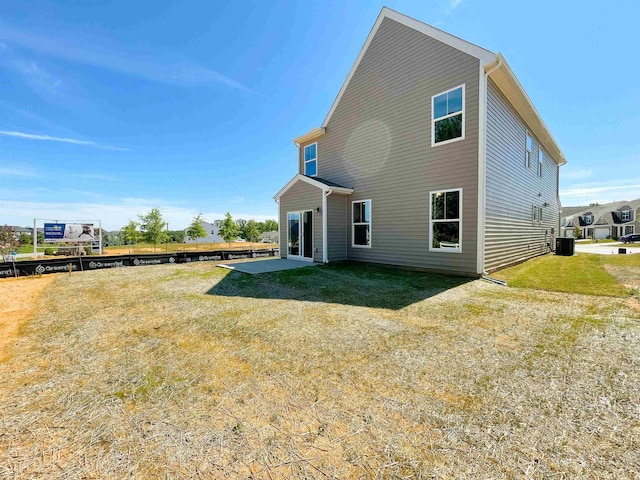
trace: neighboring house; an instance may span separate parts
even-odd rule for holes
[[[278,231],[268,231],[270,232],[265,232],[260,235],[260,241],[263,243],[279,243],[279,236]]]
[[[566,162],[562,152],[501,54],[496,54],[392,10],[383,8],[321,127],[312,130],[293,140],[299,149],[298,172],[274,197],[279,206],[281,257],[320,262],[351,260],[395,265],[470,275],[478,275],[549,251],[559,227],[558,167]]]
[[[207,233],[207,237],[197,239],[197,243],[217,243],[224,242],[224,240],[219,234],[219,228],[212,224],[202,220],[201,224],[204,228]],[[186,233],[187,230],[185,228],[185,243],[196,243],[196,239],[189,239]]]
[[[562,209],[561,220],[561,235],[567,237],[573,237],[575,225],[580,228],[582,238],[598,239],[613,238],[618,238],[624,235],[640,232],[640,198],[630,201],[620,201],[599,205],[572,207],[566,207]]]

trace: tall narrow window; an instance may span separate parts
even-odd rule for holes
[[[541,177],[542,177],[543,165],[544,160],[544,156],[542,148],[539,148],[538,163],[538,176]]]
[[[432,97],[432,146],[464,139],[465,132],[464,119],[465,87],[463,85]]]
[[[365,200],[352,202],[352,247],[358,247],[371,248],[371,200]]]
[[[312,144],[304,147],[305,175],[312,176],[317,176],[317,143]]]
[[[462,225],[462,189],[453,189],[434,192],[430,192],[430,226],[431,236],[430,251],[437,251],[458,253],[462,251],[461,239]]]
[[[526,145],[525,162],[525,166],[529,169],[531,165],[532,147],[532,141],[531,136],[527,132],[526,139]]]

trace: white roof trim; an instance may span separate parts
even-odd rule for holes
[[[550,155],[559,166],[566,164],[566,158],[522,86],[507,62],[501,53],[497,54],[493,63],[489,65],[485,65],[485,70],[491,69],[489,76],[495,83],[503,94],[509,101],[545,148],[546,152]],[[493,70],[493,66],[498,67]]]
[[[483,65],[495,61],[495,54],[476,45],[405,15],[385,7],[383,7],[363,46],[358,55],[326,117],[322,124],[322,128],[326,127],[354,74],[379,28],[385,18],[389,18],[424,34],[472,56],[478,58]]]
[[[314,179],[301,174],[297,174],[274,196],[274,200],[278,201],[293,185],[299,181],[303,181],[322,190],[323,192],[327,192],[331,191],[334,193],[346,195],[354,193],[352,188],[329,186],[321,182]]]

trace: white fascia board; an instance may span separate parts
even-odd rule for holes
[[[519,114],[525,121],[537,138],[543,145],[548,153],[560,167],[566,163],[566,158],[524,89],[517,78],[502,54],[498,53],[493,61],[485,65],[485,71],[491,70],[489,76],[495,83]],[[492,68],[497,65],[498,68]]]
[[[322,128],[326,128],[333,114],[356,70],[365,54],[384,19],[388,18],[404,25],[470,55],[479,59],[481,64],[484,65],[495,61],[495,54],[489,51],[455,36],[450,34],[386,7],[383,7],[343,84],[326,117],[322,124]]]
[[[273,197],[276,201],[280,199],[282,195],[288,191],[293,185],[299,181],[305,182],[320,189],[324,192],[331,190],[335,193],[343,194],[345,195],[353,193],[353,189],[349,188],[341,187],[329,186],[323,183],[312,178],[310,178],[301,174],[296,174],[277,194]]]

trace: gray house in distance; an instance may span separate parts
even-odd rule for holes
[[[549,251],[559,231],[558,175],[566,159],[502,55],[496,54],[392,10],[383,8],[322,125],[293,140],[299,149],[298,172],[274,197],[279,207],[281,257],[319,262],[351,260],[419,268],[475,276]]]
[[[197,244],[198,243],[217,243],[224,242],[224,240],[219,234],[219,228],[213,224],[202,220],[201,224],[207,233],[207,237],[197,239]],[[186,228],[185,230],[185,238],[184,243],[195,244],[196,240],[188,238],[186,234]]]
[[[561,235],[567,237],[573,237],[575,225],[580,228],[582,238],[596,239],[615,238],[640,232],[640,198],[630,201],[621,201],[598,205],[562,208],[561,225]]]

